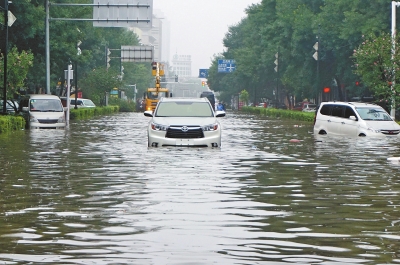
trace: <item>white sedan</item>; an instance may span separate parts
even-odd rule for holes
[[[148,147],[176,146],[207,147],[221,147],[221,126],[217,118],[226,116],[225,111],[214,111],[209,101],[205,98],[161,98],[154,112],[145,110],[144,115],[152,118],[148,126]]]

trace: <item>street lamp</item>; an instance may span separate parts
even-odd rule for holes
[[[78,70],[77,72],[78,66],[78,59],[77,57],[75,68],[75,104],[74,109],[75,109],[79,108],[77,106],[78,90]],[[82,52],[81,51],[80,47],[79,46],[83,43],[79,40],[77,44],[77,56],[80,56]]]
[[[394,61],[395,55],[395,51],[396,31],[396,7],[400,6],[400,2],[398,2],[392,1],[392,23],[391,27],[392,35],[392,54],[391,58],[393,62]],[[395,117],[395,98],[393,94],[392,98],[392,102],[390,115],[393,117]],[[395,69],[393,66],[393,75],[392,79],[391,86],[392,93],[395,93]]]
[[[8,0],[5,0],[4,5],[4,25],[6,29],[5,32],[5,40],[3,54],[4,62],[3,60],[4,66],[4,73],[3,71],[4,76],[3,81],[4,79],[3,88],[3,113],[6,113],[7,92],[7,62],[8,38]]]

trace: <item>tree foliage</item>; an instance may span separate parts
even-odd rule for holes
[[[354,63],[353,52],[363,41],[362,36],[390,31],[391,2],[386,0],[263,0],[258,4],[249,6],[246,10],[247,16],[238,23],[230,27],[223,41],[226,50],[212,60],[209,73],[209,82],[212,90],[219,91],[225,96],[237,94],[245,88],[249,93],[250,100],[257,101],[261,98],[267,98],[274,99],[274,92],[280,91],[278,97],[282,100],[292,97],[299,99],[308,98],[321,100],[323,87],[327,86],[331,88],[333,100],[347,100],[354,96],[359,96],[368,90],[375,91],[368,82],[368,87],[361,88],[355,85],[355,81],[360,79],[361,72],[354,72]],[[218,59],[236,59],[236,71],[230,74],[222,74],[214,73]],[[313,58],[313,45],[318,42],[319,62]],[[279,50],[279,72],[274,71],[276,56]]]
[[[49,26],[50,36],[50,84],[51,92],[55,92],[58,82],[64,83],[64,72],[71,61],[74,70],[78,65],[78,85],[85,94],[92,93],[96,95],[103,93],[105,89],[109,91],[112,87],[105,87],[103,85],[94,87],[84,80],[92,80],[94,72],[98,72],[100,68],[105,68],[106,54],[106,47],[114,49],[112,57],[119,57],[118,49],[123,45],[132,46],[140,44],[136,34],[126,28],[113,28],[93,27],[93,23],[88,21],[56,20],[50,20]],[[33,66],[29,70],[24,84],[18,84],[31,92],[37,92],[39,88],[46,87],[45,22],[45,0],[18,0],[9,5],[9,9],[17,19],[9,29],[9,47],[17,47],[18,51],[29,51],[33,56]],[[139,89],[145,90],[151,80],[149,64],[137,66],[133,63],[127,63],[124,79],[119,85],[121,89],[126,88],[125,77],[130,76],[128,84],[137,83]],[[50,5],[50,18],[91,18],[93,14],[92,6],[62,6]],[[105,76],[113,75],[111,79],[115,80],[120,73],[121,62],[116,58],[112,58],[110,70]],[[68,3],[74,3],[93,4],[91,0],[69,0]],[[81,55],[77,53],[77,42],[81,42]],[[65,3],[65,1],[58,0],[59,3]],[[1,44],[6,40],[2,39]]]
[[[25,81],[29,70],[30,70],[33,65],[33,55],[30,51],[26,51],[18,52],[17,48],[13,47],[7,54],[7,98],[12,99],[15,95],[19,93],[19,89],[24,86]],[[0,63],[1,82],[4,84],[4,54],[1,54]]]
[[[371,34],[364,38],[363,41],[358,48],[354,50],[355,70],[354,72],[358,75],[362,77],[361,81],[370,88],[370,89],[379,100],[391,103],[392,98],[393,99],[398,102],[399,98],[398,94],[399,94],[397,82],[400,82],[400,78],[396,74],[400,69],[399,65],[400,63],[400,50],[397,44],[393,49],[393,44],[391,35],[388,33],[383,33],[378,36],[374,34]],[[398,43],[399,38],[397,38],[397,43]]]

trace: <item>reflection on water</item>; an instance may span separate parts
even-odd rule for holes
[[[1,170],[0,202],[2,206],[0,214],[0,263],[105,264],[373,264],[400,263],[399,167],[400,163],[386,159],[400,156],[399,141],[394,139],[343,138],[313,137],[311,124],[230,113],[221,120],[223,128],[222,149],[147,148],[146,127],[148,119],[139,113],[127,113],[85,121],[73,122],[68,131],[26,131],[0,136],[0,162],[3,166]]]

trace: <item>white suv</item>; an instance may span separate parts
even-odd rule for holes
[[[357,136],[392,136],[399,137],[400,127],[384,109],[378,105],[369,103],[351,102],[323,102],[316,111],[314,126],[314,134],[342,135]]]
[[[154,112],[145,110],[144,115],[152,118],[149,123],[148,128],[148,147],[174,146],[207,147],[221,147],[221,126],[217,118],[226,116],[224,111],[215,111],[207,98],[161,98],[158,103]]]

